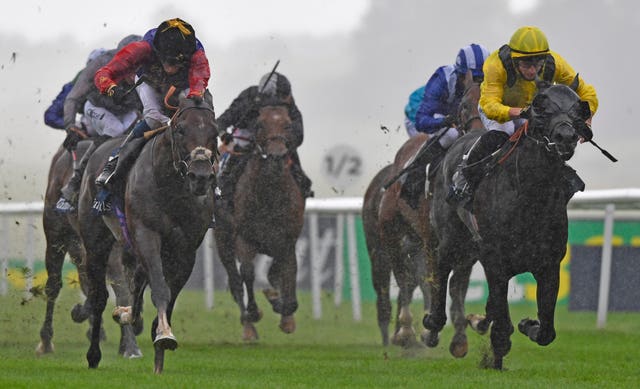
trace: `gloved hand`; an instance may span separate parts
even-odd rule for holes
[[[108,88],[107,95],[112,98],[113,102],[117,105],[120,105],[124,99],[127,93],[125,89],[122,87],[118,85],[114,85],[109,88],[109,90]]]
[[[203,102],[203,94],[200,92],[190,92],[187,96],[187,98],[192,100],[198,104]]]
[[[67,135],[63,143],[63,147],[70,151],[75,150],[79,141],[86,138],[83,132],[75,126],[71,125],[66,130]]]
[[[443,118],[442,125],[444,127],[455,127],[456,121],[456,119],[454,115],[447,115],[447,116]]]
[[[232,134],[225,131],[221,134],[220,135],[220,140],[226,145],[234,141],[234,138]]]
[[[524,107],[521,111],[519,117],[523,119],[531,119],[531,106],[526,106],[528,107]]]

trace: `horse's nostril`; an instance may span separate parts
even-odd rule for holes
[[[190,171],[187,175],[188,179],[192,180],[196,178],[196,177],[195,173],[191,172]]]

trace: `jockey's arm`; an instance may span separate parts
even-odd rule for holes
[[[117,85],[120,81],[133,73],[148,60],[153,56],[152,47],[146,41],[138,41],[130,44],[126,46],[115,55],[112,60],[96,72],[93,80],[100,93],[105,94],[113,87]]]

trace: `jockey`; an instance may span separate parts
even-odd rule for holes
[[[258,85],[251,86],[241,92],[233,101],[227,110],[217,120],[220,131],[220,138],[225,146],[232,142],[235,150],[244,151],[249,147],[254,136],[255,125],[259,112],[260,100],[267,99],[275,99],[280,102],[284,102],[288,108],[290,117],[292,121],[293,144],[291,145],[295,150],[303,143],[303,127],[302,116],[295,102],[291,92],[291,84],[285,76],[276,72],[264,74]],[[224,162],[220,170],[220,186],[223,198],[231,198],[237,179],[244,169],[246,158],[236,157],[231,153],[227,152],[222,158]],[[294,150],[291,154],[292,163],[291,172],[297,182],[304,197],[314,197],[311,188],[311,181],[302,170],[297,152]]]
[[[44,120],[46,125],[55,129],[65,129],[64,118],[64,104],[67,96],[73,87],[80,73],[80,71],[71,82],[66,83],[51,104],[46,110],[44,114]],[[86,64],[86,66],[96,58],[105,52],[107,50],[100,48],[93,50],[89,55]]]
[[[481,136],[472,148],[454,176],[452,188],[448,199],[451,203],[469,206],[475,189],[481,180],[485,164],[478,163],[500,148],[514,131],[526,122],[526,118],[521,117],[524,108],[530,105],[537,90],[537,82],[541,79],[547,83],[556,83],[570,85],[577,75],[573,69],[559,54],[550,50],[546,36],[538,27],[525,26],[516,30],[509,42],[491,54],[484,64],[485,79],[481,85],[481,96],[479,102],[479,113],[487,132]],[[588,102],[593,116],[597,110],[598,104],[595,88],[580,78],[576,92],[581,99]],[[591,125],[591,117],[586,124]]]
[[[442,66],[437,69],[426,84],[423,97],[416,114],[415,121],[416,131],[430,134],[430,141],[426,142],[416,154],[410,164],[411,168],[404,179],[401,195],[413,209],[417,208],[420,196],[424,195],[426,182],[426,165],[441,158],[449,147],[460,135],[455,122],[455,115],[464,92],[464,77],[468,71],[472,71],[472,77],[479,82],[483,79],[482,66],[489,53],[484,46],[474,43],[460,49],[457,55],[455,64]]]
[[[404,122],[407,133],[410,137],[416,136],[418,132],[416,129],[415,123],[417,111],[421,103],[422,99],[424,95],[425,86],[423,85],[415,90],[410,94],[408,103],[406,104],[404,109],[405,117]]]
[[[129,92],[118,83],[135,72],[137,91],[143,106],[143,120],[139,121],[124,142],[112,152],[102,172],[96,179],[96,185],[103,189],[99,194],[94,206],[98,212],[104,212],[109,193],[106,189],[112,179],[120,176],[127,167],[128,160],[135,157],[145,142],[130,142],[134,139],[143,138],[144,132],[169,125],[171,113],[164,108],[164,97],[173,85],[177,89],[177,93],[185,93],[187,97],[202,103],[210,76],[209,63],[202,44],[196,37],[192,26],[179,18],[163,21],[157,28],[149,30],[140,41],[129,44],[120,50],[111,61],[97,71],[94,78],[95,85],[101,93],[111,97],[115,103],[119,103]],[[123,150],[123,161],[119,164],[120,150],[126,145],[130,145]]]
[[[71,150],[75,149],[78,141],[87,136],[94,137],[114,137],[122,135],[138,118],[141,107],[137,94],[131,93],[117,105],[109,98],[99,93],[93,82],[94,73],[111,60],[117,51],[130,43],[140,41],[142,37],[138,35],[129,35],[120,41],[116,49],[106,51],[102,50],[78,75],[72,88],[65,99],[63,110],[64,115],[63,122],[68,135],[65,147]],[[81,160],[74,168],[74,172],[68,183],[61,190],[61,196],[56,205],[57,210],[63,212],[72,212],[75,207],[83,173],[90,157],[99,144],[94,141],[85,152]],[[83,125],[86,131],[78,127],[75,121],[75,113],[83,110]],[[131,88],[134,81],[125,79],[120,82],[123,87]]]

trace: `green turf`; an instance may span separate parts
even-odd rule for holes
[[[205,310],[203,294],[186,290],[179,298],[173,321],[173,331],[179,342],[178,350],[166,354],[164,374],[153,375],[153,348],[150,341],[149,328],[154,311],[147,294],[145,309],[145,332],[137,338],[145,357],[135,360],[125,360],[117,355],[118,327],[108,316],[114,304],[108,303],[105,322],[108,339],[102,343],[103,358],[98,369],[88,370],[85,358],[88,342],[85,336],[87,325],[72,323],[69,310],[79,299],[77,289],[64,289],[58,303],[54,323],[56,352],[37,359],[34,353],[46,303],[39,297],[24,303],[21,293],[15,292],[0,298],[0,388],[66,387],[101,388],[196,388],[204,387],[227,388],[392,388],[429,387],[462,388],[468,387],[567,388],[619,388],[636,387],[640,381],[640,313],[611,313],[605,330],[595,329],[595,313],[569,313],[564,306],[558,309],[556,321],[557,339],[548,347],[539,347],[517,332],[512,336],[513,346],[505,361],[505,372],[479,368],[481,359],[488,347],[489,338],[469,332],[470,350],[465,359],[455,359],[449,355],[448,346],[452,332],[450,326],[443,331],[440,344],[436,349],[416,348],[406,350],[393,346],[382,348],[375,318],[375,305],[364,303],[362,322],[353,322],[349,303],[335,308],[329,295],[323,298],[323,319],[313,320],[309,294],[301,293],[296,332],[290,335],[282,334],[277,327],[279,317],[273,314],[262,296],[257,300],[266,314],[257,325],[261,338],[256,344],[243,344],[237,308],[226,292],[217,292],[215,309]],[[514,322],[525,316],[535,316],[535,305],[512,305],[512,317]],[[417,329],[421,319],[421,313],[417,303],[413,311]],[[467,306],[468,311],[480,311],[482,306]]]

